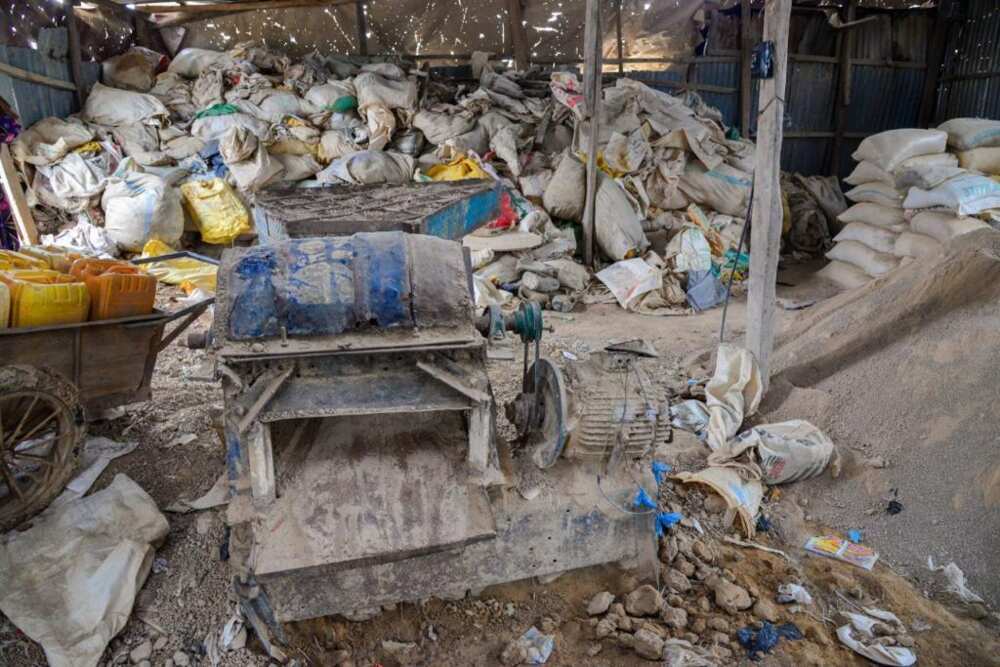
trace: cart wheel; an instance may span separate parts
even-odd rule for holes
[[[0,532],[13,528],[42,510],[62,491],[76,468],[79,444],[84,430],[76,387],[52,371],[28,366],[0,366]]]

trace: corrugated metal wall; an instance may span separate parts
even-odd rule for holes
[[[1000,4],[995,0],[967,0],[963,17],[951,26],[939,85],[935,117],[938,122],[955,117],[982,117],[1000,119]]]
[[[45,117],[52,116],[66,117],[78,110],[74,92],[26,81],[0,73],[0,96],[12,104],[19,116],[22,127],[26,128]],[[33,73],[68,82],[73,81],[67,54],[68,37],[65,27],[39,30],[37,49],[0,45],[0,61]],[[100,77],[100,64],[85,62],[81,66],[85,84],[88,88]]]

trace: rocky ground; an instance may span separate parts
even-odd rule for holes
[[[716,498],[669,480],[659,489],[661,509],[683,513],[685,521],[670,528],[661,545],[656,572],[633,572],[607,566],[567,573],[550,582],[524,581],[486,589],[477,597],[399,605],[366,622],[354,622],[338,617],[288,624],[289,656],[300,665],[374,666],[516,664],[528,655],[515,641],[532,626],[555,640],[547,665],[642,665],[666,656],[668,665],[750,664],[750,654],[737,642],[740,629],[760,630],[764,623],[794,623],[803,639],[782,639],[757,665],[869,665],[835,638],[841,612],[875,606],[898,614],[906,630],[886,625],[879,641],[888,645],[913,646],[921,665],[995,665],[1000,654],[994,615],[973,620],[964,605],[945,606],[927,596],[935,592],[924,583],[918,588],[894,572],[884,557],[871,573],[837,561],[807,556],[800,547],[806,537],[824,530],[809,517],[808,480],[790,492],[771,492],[763,505],[772,526],[748,547],[731,541],[743,539],[724,524],[726,516]],[[168,515],[171,528],[125,630],[110,643],[102,664],[177,667],[188,665],[267,665],[271,662],[251,636],[243,647],[214,657],[205,653],[235,611],[226,564],[219,559],[224,533],[221,510]],[[137,451],[113,462],[95,486],[101,489],[119,472],[131,476],[164,508],[180,498],[194,498],[208,490],[223,471],[223,447],[214,426],[223,404],[206,354],[173,343],[160,357],[154,378],[152,401],[127,407],[120,416],[91,426],[91,433],[140,442]],[[584,355],[615,339],[642,336],[654,344],[662,356],[654,362],[660,381],[680,392],[699,352],[717,341],[720,310],[682,318],[656,318],[625,314],[614,305],[591,305],[586,311],[553,318],[542,349],[548,355]],[[46,664],[40,649],[0,615],[0,663],[17,667]],[[520,353],[511,361],[491,361],[489,370],[499,402],[509,400],[519,389]],[[669,450],[657,454],[682,469],[697,466],[696,443],[679,431]],[[800,583],[814,598],[811,605],[777,603],[778,585]],[[741,334],[745,308],[737,301],[729,311],[730,338]],[[500,417],[501,435],[510,435],[511,427]]]

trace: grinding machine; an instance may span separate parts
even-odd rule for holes
[[[229,556],[242,605],[254,626],[280,633],[280,622],[375,609],[402,601],[466,594],[467,590],[604,563],[651,564],[656,556],[652,514],[633,510],[632,502],[639,485],[656,494],[646,455],[670,437],[667,399],[635,352],[607,350],[562,367],[540,356],[541,311],[532,303],[513,313],[474,312],[469,262],[459,242],[400,232],[370,232],[338,237],[288,239],[267,245],[227,250],[220,267],[212,344],[225,395],[225,430],[231,499],[228,511]],[[488,340],[511,331],[524,342],[523,388],[505,411],[518,430],[518,441],[510,445],[497,436],[495,399],[486,370]]]

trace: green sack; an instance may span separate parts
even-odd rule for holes
[[[218,103],[196,113],[195,118],[200,118],[214,116],[219,116],[232,114],[238,112],[238,109],[234,105],[226,103]]]
[[[344,113],[358,108],[358,99],[354,96],[342,96],[333,103],[326,106],[326,110],[339,113]]]

